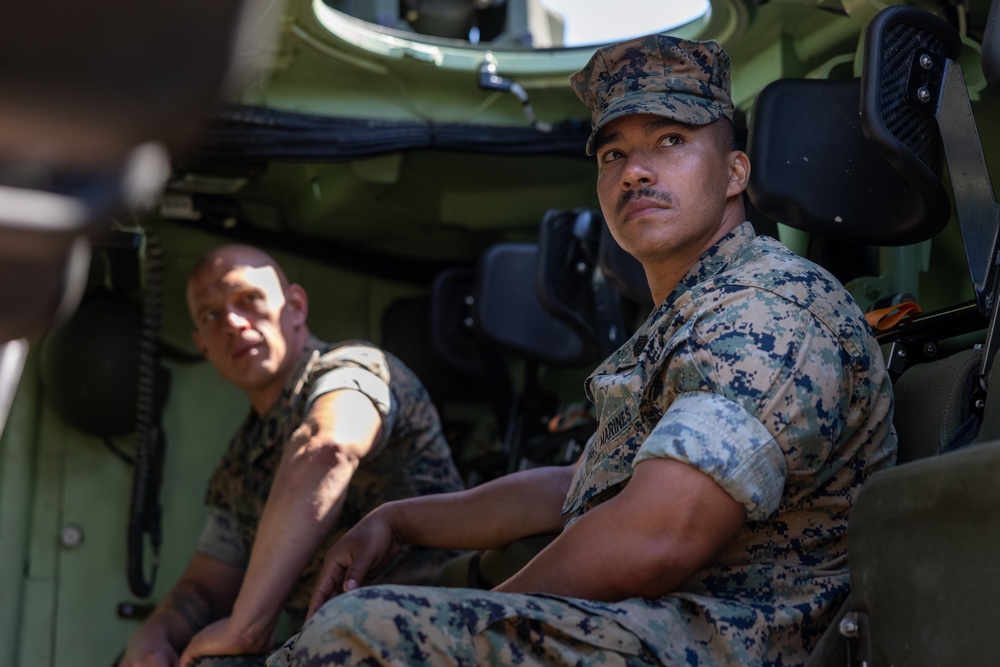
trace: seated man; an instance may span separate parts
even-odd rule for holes
[[[291,284],[273,258],[256,249],[239,245],[216,248],[199,261],[190,275],[187,294],[196,345],[223,378],[245,391],[252,408],[212,477],[206,499],[211,511],[197,550],[181,579],[130,640],[122,666],[163,665],[189,664],[197,656],[260,653],[272,648],[274,630],[282,607],[303,619],[324,551],[365,514],[387,500],[459,490],[463,487],[443,434],[437,413],[422,383],[401,362],[371,344],[357,341],[333,345],[316,340],[307,326],[308,301],[302,286]],[[380,579],[388,582],[435,583],[449,552],[409,548],[399,554]]]
[[[327,555],[305,628],[267,660],[272,667],[343,664],[420,666],[445,664],[792,665],[803,663],[849,590],[845,531],[852,500],[869,475],[894,463],[896,445],[891,389],[879,348],[852,297],[831,275],[767,237],[758,237],[745,217],[742,197],[751,167],[745,154],[735,148],[728,55],[716,44],[655,35],[601,48],[571,82],[592,113],[593,131],[585,150],[597,156],[599,200],[609,228],[621,246],[641,261],[657,306],[635,335],[592,373],[585,387],[599,414],[599,426],[576,466],[530,469],[463,492],[386,503],[347,533]],[[552,530],[560,534],[522,569],[491,591],[368,585],[403,544],[483,550]]]

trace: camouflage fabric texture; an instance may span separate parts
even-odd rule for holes
[[[442,432],[438,414],[423,384],[400,360],[369,343],[357,340],[333,345],[312,338],[302,352],[296,368],[277,403],[261,418],[251,411],[211,478],[206,496],[206,504],[223,512],[213,512],[209,520],[218,522],[230,517],[246,555],[255,541],[257,526],[281,456],[282,448],[301,423],[318,384],[324,392],[343,387],[359,390],[370,397],[382,416],[384,437],[362,461],[352,478],[340,518],[291,591],[284,608],[294,617],[303,618],[326,551],[343,533],[374,508],[389,500],[459,490],[464,487]],[[380,577],[378,581],[408,583],[437,583],[444,563],[455,554],[438,550],[412,549],[405,551]],[[207,526],[208,531],[226,536],[226,526]]]
[[[588,444],[563,508],[569,523],[621,491],[641,461],[655,456],[682,460],[708,474],[746,508],[748,520],[728,549],[671,594],[655,600],[636,598],[610,603],[546,595],[518,595],[454,589],[391,587],[364,588],[332,600],[268,662],[273,667],[333,665],[642,664],[721,666],[802,664],[848,593],[846,534],[848,512],[861,485],[873,473],[893,464],[897,440],[892,425],[892,392],[880,352],[856,304],[835,278],[743,223],[707,252],[629,341],[598,368],[586,383],[599,415],[599,428]]]
[[[192,667],[265,667],[267,655],[254,654],[252,655],[216,656],[204,656],[195,660]]]
[[[267,667],[349,665],[406,667],[496,665],[605,665],[613,667],[646,667],[660,664],[637,638],[622,629],[614,620],[594,617],[555,598],[507,593],[487,593],[470,589],[397,586],[371,586],[342,595],[320,609],[302,630],[268,659]],[[549,619],[559,619],[556,625],[550,625]]]
[[[592,112],[592,131],[586,146],[587,155],[594,155],[594,141],[599,130],[610,121],[630,114],[651,114],[693,125],[705,125],[724,117],[733,120],[734,110],[730,90],[730,58],[715,40],[699,41],[687,40],[660,34],[653,34],[598,49],[584,68],[569,78],[577,95]]]

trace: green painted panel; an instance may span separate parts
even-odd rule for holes
[[[0,665],[15,665],[21,629],[24,620],[23,607],[26,562],[28,557],[28,542],[30,531],[30,510],[34,484],[34,445],[37,423],[37,377],[32,355],[28,358],[19,387],[17,396],[11,408],[0,445]]]
[[[206,483],[230,436],[249,408],[242,394],[220,379],[206,362],[168,365],[172,377],[171,392],[163,415],[167,440],[161,499],[163,511],[163,538],[159,568],[152,596],[147,600],[136,599],[128,589],[126,573],[126,533],[132,483],[132,469],[102,446],[100,442],[81,433],[67,431],[66,469],[61,526],[72,523],[80,527],[85,539],[76,549],[61,549],[57,595],[55,649],[52,664],[56,667],[106,667],[119,653],[139,621],[117,618],[117,604],[127,600],[146,604],[160,600],[177,580],[192,554],[205,514],[203,499]],[[118,439],[118,445],[131,450],[131,435]],[[151,561],[148,553],[143,563],[148,577]]]
[[[32,519],[23,607],[24,612],[19,651],[19,664],[25,667],[46,667],[52,664],[53,637],[55,633],[55,597],[57,586],[58,537],[65,448],[64,426],[58,416],[43,403],[37,446],[37,470],[35,492],[32,502]]]
[[[53,636],[54,628],[53,623],[56,583],[50,580],[33,580],[26,583],[20,642],[19,660],[15,664],[19,667],[47,667],[53,664],[54,645]]]
[[[60,529],[79,529],[83,542],[75,548],[60,546],[56,612],[56,639],[53,665],[110,665],[121,647],[126,630],[114,614],[118,601],[128,599],[124,564],[126,523],[131,483],[131,466],[112,454],[98,439],[67,429],[66,472]],[[129,435],[115,440],[122,448],[131,451],[133,438]]]

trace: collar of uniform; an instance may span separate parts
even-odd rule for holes
[[[671,307],[681,295],[698,285],[721,272],[737,253],[752,242],[756,235],[751,223],[747,221],[739,225],[723,237],[703,254],[691,267],[662,305]]]
[[[262,417],[264,421],[276,413],[280,414],[284,412],[292,397],[296,396],[302,389],[306,378],[304,372],[311,359],[323,347],[323,342],[311,334],[299,353],[292,371],[286,380],[278,399]]]
[[[742,249],[751,244],[756,236],[755,230],[750,222],[746,221],[735,228],[705,252],[691,267],[672,292],[659,306],[655,308],[644,323],[625,345],[620,348],[608,361],[619,369],[634,365],[650,338],[649,329],[671,312],[680,297],[687,292],[721,272]]]
[[[295,363],[294,369],[287,379],[279,397],[266,413],[257,419],[258,424],[255,428],[260,428],[266,431],[274,431],[278,422],[283,418],[293,398],[299,395],[306,380],[305,369],[315,355],[319,354],[324,343],[311,334],[300,351]],[[261,441],[262,446],[269,442],[271,438],[265,437]],[[266,446],[259,451],[254,452],[252,456],[256,457]]]

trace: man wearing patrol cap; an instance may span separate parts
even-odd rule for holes
[[[620,244],[643,263],[657,306],[638,332],[589,377],[585,387],[599,414],[600,424],[577,465],[523,471],[462,492],[389,503],[374,511],[330,550],[310,607],[315,613],[299,635],[268,660],[270,665],[380,664],[417,666],[450,664],[790,665],[803,663],[847,592],[846,529],[851,500],[867,476],[892,463],[895,453],[891,391],[879,350],[851,296],[830,275],[766,237],[757,237],[745,218],[742,199],[750,168],[746,154],[734,148],[728,57],[715,42],[696,42],[655,35],[600,49],[571,82],[594,116],[587,151],[598,159],[598,195],[609,227]],[[364,585],[402,544],[485,550],[546,531],[560,534],[522,569],[491,591]]]

